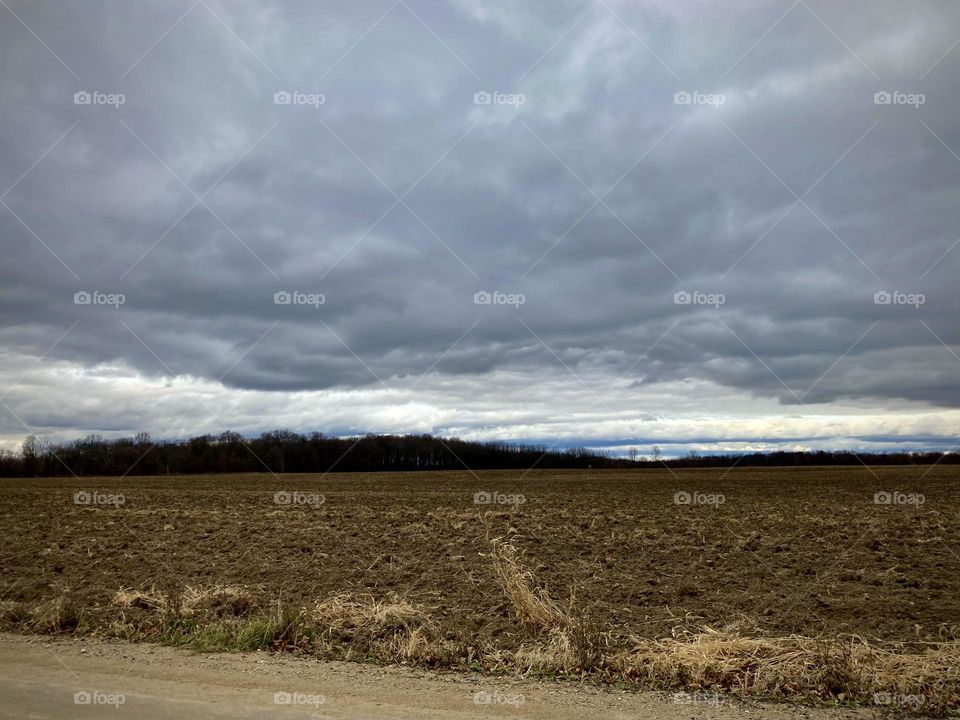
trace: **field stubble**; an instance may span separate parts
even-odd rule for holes
[[[214,649],[268,648],[328,657],[634,681],[646,687],[723,690],[764,695],[903,705],[935,714],[955,708],[960,692],[960,541],[957,467],[919,467],[567,472],[484,472],[305,476],[219,475],[177,477],[6,480],[0,488],[0,526],[7,541],[0,563],[2,624],[21,631],[95,633]]]

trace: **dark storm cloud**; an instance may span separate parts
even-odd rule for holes
[[[250,391],[377,390],[437,372],[449,397],[467,396],[475,378],[562,374],[571,383],[606,389],[624,374],[628,393],[671,383],[708,382],[785,405],[906,401],[954,408],[960,401],[956,279],[960,176],[958,108],[960,7],[943,3],[704,2],[434,3],[223,3],[10,3],[1,9],[0,166],[0,231],[4,248],[0,340],[7,352],[85,368],[122,365],[147,378],[184,377]],[[74,292],[123,293],[120,307],[75,305]],[[474,304],[474,292],[523,294],[520,307]],[[121,106],[74,104],[77,91],[124,94]],[[923,304],[875,304],[877,292],[923,294]],[[323,304],[275,304],[278,291],[323,295]],[[923,96],[922,105],[874,103],[878,91]],[[479,92],[523,95],[518,104],[474,104]],[[677,304],[676,293],[722,296],[722,304]],[[316,96],[311,104],[275,104],[278,91]],[[30,417],[48,428],[60,423],[52,409]],[[695,94],[691,104],[675,103],[675,93]],[[720,105],[696,102],[711,94],[724,97]]]

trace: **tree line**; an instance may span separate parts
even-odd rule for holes
[[[317,432],[302,434],[286,430],[274,430],[249,439],[231,430],[218,435],[203,435],[184,440],[154,440],[144,432],[131,437],[107,440],[98,435],[60,444],[45,442],[32,435],[25,439],[18,454],[0,449],[0,477],[149,475],[252,472],[289,473],[515,469],[689,468],[732,467],[898,465],[960,462],[960,454],[931,452],[859,453],[844,451],[787,452],[699,455],[693,451],[677,458],[664,459],[661,448],[654,446],[649,456],[641,458],[635,449],[625,458],[581,447],[559,450],[544,446],[503,442],[475,442],[424,435],[367,435],[350,438],[329,437]]]
[[[252,472],[290,473],[394,471],[539,468],[558,469],[621,467],[627,464],[604,453],[578,448],[555,451],[547,447],[499,442],[474,442],[423,435],[367,435],[351,438],[328,437],[320,433],[301,434],[286,430],[274,430],[249,439],[231,431],[216,435],[204,435],[184,440],[152,440],[148,434],[140,433],[133,437],[107,440],[97,435],[62,444],[44,443],[35,436],[28,436],[18,453],[0,451],[0,477],[42,476],[145,475]]]
[[[918,452],[908,451],[876,453],[845,451],[777,451],[765,453],[701,455],[693,451],[678,458],[663,460],[653,457],[636,460],[636,465],[642,467],[666,466],[674,468],[780,467],[799,466],[843,466],[955,464],[960,463],[960,455],[954,452]]]

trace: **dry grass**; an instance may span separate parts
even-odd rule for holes
[[[251,598],[249,592],[243,587],[224,585],[205,587],[187,586],[181,590],[164,592],[153,586],[146,590],[122,588],[115,593],[113,603],[121,607],[154,610],[169,614],[187,617],[202,613],[220,616],[229,615],[242,616],[251,608]]]
[[[359,597],[350,593],[338,593],[318,603],[311,613],[311,619],[331,632],[348,630],[378,634],[386,630],[393,630],[419,626],[425,624],[428,619],[427,613],[421,608],[394,595],[385,600],[378,600],[370,596]]]
[[[876,693],[918,700],[916,705],[902,709],[940,716],[955,711],[960,694],[960,642],[953,641],[917,648],[899,644],[879,646],[860,638],[764,637],[756,627],[742,624],[719,630],[709,628],[662,639],[619,636],[590,625],[575,608],[573,598],[566,607],[554,600],[523,562],[516,546],[495,538],[491,543],[492,572],[521,630],[520,637],[481,647],[458,646],[442,638],[429,609],[394,594],[381,598],[344,592],[329,596],[311,608],[276,607],[249,615],[249,592],[237,586],[186,587],[175,591],[120,589],[113,598],[117,606],[155,611],[164,629],[152,638],[207,650],[245,649],[294,650],[319,656],[432,665],[457,666],[583,676],[616,681],[628,680],[644,688],[725,691],[736,695],[875,704]],[[65,592],[31,607],[7,601],[0,605],[3,622],[32,632],[59,633],[79,630],[79,614]],[[143,639],[133,624],[119,623],[113,632],[128,639]]]
[[[499,586],[511,604],[516,617],[530,629],[538,631],[549,631],[571,623],[570,618],[542,587],[537,586],[534,576],[520,561],[520,554],[513,545],[495,538],[491,543],[494,568]]]
[[[29,616],[28,610],[22,602],[7,600],[0,600],[0,627],[15,627],[24,623]]]
[[[431,636],[431,631],[423,627],[417,627],[396,633],[385,641],[381,641],[380,647],[384,649],[388,656],[403,663],[407,662],[433,664],[439,658],[447,654],[447,648]]]
[[[369,596],[358,596],[351,593],[338,593],[318,603],[308,615],[308,622],[329,647],[347,647],[347,658],[351,656],[355,647],[359,653],[401,662],[433,664],[452,655],[451,648],[438,639],[436,627],[427,609],[414,604],[393,594],[382,600]]]
[[[491,543],[495,574],[502,591],[510,603],[514,613],[528,633],[528,641],[513,653],[505,654],[495,649],[491,653],[501,661],[506,661],[524,672],[543,671],[566,673],[584,672],[599,663],[601,636],[598,630],[590,627],[574,610],[574,600],[572,594],[568,608],[564,609],[538,584],[532,572],[522,564],[517,547],[495,538]]]
[[[719,631],[707,628],[703,632],[676,639],[651,639],[632,638],[632,648],[619,653],[609,661],[610,668],[617,674],[649,686],[667,688],[721,689],[741,694],[781,697],[814,697],[828,699],[868,701],[877,693],[922,699],[924,712],[942,712],[960,697],[960,643],[947,643],[919,651],[900,646],[880,648],[859,637],[826,639],[795,636],[776,638],[748,637],[733,631]]]
[[[524,674],[532,672],[570,674],[583,674],[602,666],[602,661],[599,649],[600,637],[591,635],[579,625],[552,628],[545,638],[523,643],[518,649],[501,657],[508,658],[508,664]]]
[[[61,594],[39,603],[30,608],[22,618],[24,626],[32,632],[55,634],[75,631],[80,624],[80,611],[67,595]]]
[[[143,591],[130,588],[126,589],[122,588],[115,593],[113,600],[114,604],[126,608],[139,608],[151,610],[166,610],[169,604],[166,596],[158,591],[154,588],[149,591]]]
[[[902,645],[880,648],[861,638],[759,637],[755,628],[735,626],[720,631],[709,628],[668,639],[622,638],[590,626],[574,611],[573,600],[566,610],[551,598],[522,563],[516,547],[496,539],[492,542],[495,575],[517,618],[529,632],[528,639],[515,649],[490,648],[487,655],[496,662],[523,672],[581,673],[616,679],[629,679],[645,687],[721,690],[742,695],[801,698],[872,703],[877,693],[915,701],[909,709],[942,715],[960,699],[960,643],[943,643],[918,652]]]

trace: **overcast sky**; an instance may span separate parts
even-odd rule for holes
[[[286,427],[327,433],[408,432],[594,445],[613,449],[720,450],[792,448],[950,448],[960,432],[960,4],[951,1],[625,0],[382,0],[333,2],[2,0],[0,21],[0,446],[15,449],[28,431],[52,440],[149,432],[156,438]]]

